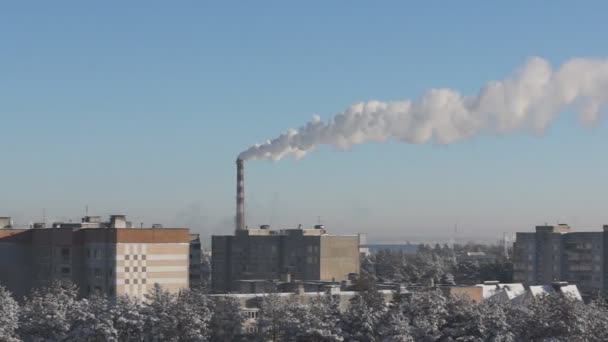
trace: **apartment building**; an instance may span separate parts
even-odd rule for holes
[[[359,235],[329,235],[323,225],[318,225],[311,229],[301,229],[271,230],[269,226],[262,226],[258,229],[241,229],[235,231],[235,235],[227,236],[212,236],[212,290],[217,293],[242,291],[242,281],[254,280],[313,281],[331,281],[338,282],[348,280],[350,275],[359,273]]]
[[[96,292],[112,296],[124,294],[141,298],[157,283],[173,293],[189,287],[189,253],[190,237],[188,228],[131,228],[123,215],[113,215],[109,222],[103,222],[97,217],[87,216],[78,223],[54,223],[51,228],[12,229],[10,228],[0,229],[0,283],[5,285],[18,297],[25,295],[34,287],[44,286],[54,279],[69,280],[78,286],[82,295],[86,296]]]
[[[591,232],[575,232],[567,225],[562,224],[554,226],[547,225],[537,226],[535,232],[521,232],[517,233],[513,251],[514,267],[514,280],[528,285],[535,284],[545,284],[557,281],[565,281],[577,285],[583,295],[588,296],[600,293],[608,294],[608,275],[605,275],[608,259],[608,226],[604,226],[603,231]]]

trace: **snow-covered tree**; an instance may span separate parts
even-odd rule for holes
[[[154,287],[146,297],[146,301],[142,311],[145,317],[145,323],[144,328],[146,341],[194,341],[201,342],[208,341],[210,333],[209,330],[209,322],[211,319],[212,303],[202,291],[194,290],[185,290],[176,295],[170,293],[156,283]]]
[[[235,298],[222,296],[223,297],[214,297],[214,303],[215,309],[210,322],[211,336],[211,341],[226,342],[236,341],[242,333],[243,327],[243,323],[245,320],[245,315],[241,309],[239,303]]]
[[[19,306],[12,296],[11,293],[2,286],[0,286],[0,341],[6,341],[8,342],[17,341],[16,330],[18,326],[19,314]]]
[[[384,318],[382,326],[380,330],[382,338],[381,337],[380,341],[385,342],[415,342],[411,334],[411,328],[407,319],[400,310],[391,310]]]
[[[259,332],[260,338],[275,341],[283,341],[288,338],[290,333],[293,333],[292,328],[296,326],[294,314],[294,308],[296,304],[292,296],[283,300],[279,294],[271,293],[267,295],[259,298],[260,302],[260,308],[258,322]]]
[[[77,298],[77,289],[73,284],[65,282],[53,281],[49,287],[33,290],[30,296],[26,298],[20,313],[19,326],[18,330],[21,338],[27,341],[56,341],[65,339],[76,317],[82,316],[82,312]]]
[[[586,307],[586,323],[587,327],[583,333],[583,337],[590,341],[608,341],[608,307],[605,299],[599,298],[589,303]]]
[[[145,318],[145,323],[144,328],[145,336],[144,340],[149,341],[179,341],[179,336],[177,331],[178,323],[178,312],[176,304],[177,300],[175,295],[162,288],[159,284],[155,284],[150,293],[146,294],[146,301],[143,307],[142,312]]]
[[[113,325],[117,332],[118,340],[121,341],[143,341],[145,337],[144,334],[145,317],[143,311],[143,305],[137,300],[128,296],[119,296],[110,301],[109,305],[110,305],[111,316],[113,320]]]
[[[110,341],[108,342],[118,341],[118,333],[113,324],[114,321],[111,308],[107,298],[99,296],[94,296],[90,298],[81,300],[78,305],[80,314],[75,317],[69,332],[67,334],[65,341],[71,341],[75,342],[82,341]]]
[[[446,299],[440,291],[436,290],[437,291],[419,292],[403,297],[400,306],[401,311],[410,322],[412,335],[416,341],[426,342],[427,341],[436,341],[440,336],[441,330],[446,322],[446,317],[447,313],[446,306]]]
[[[482,334],[484,341],[495,342],[511,342],[516,341],[512,326],[510,326],[507,308],[511,306],[511,303],[503,304],[489,301],[485,301],[477,305],[482,319],[483,325]]]
[[[349,307],[342,317],[341,324],[345,339],[349,341],[369,342],[378,341],[380,337],[380,327],[381,321],[388,309],[381,294],[377,291],[373,289],[357,293],[350,301]]]
[[[306,307],[306,310],[297,311],[307,315],[299,319],[302,323],[299,335],[305,340],[309,341],[330,342],[343,341],[342,334],[339,323],[340,323],[341,313],[339,307],[339,300],[328,294],[313,299]]]
[[[590,329],[590,322],[589,311],[585,304],[577,300],[558,294],[551,294],[538,297],[528,301],[524,307],[512,307],[509,312],[510,322],[516,335],[516,340],[535,341],[570,341],[574,342],[591,341],[598,341],[594,336],[596,335]]]
[[[191,341],[204,342],[209,340],[210,334],[210,328],[209,324],[211,320],[213,308],[213,303],[201,289],[182,290],[177,297],[176,306],[177,330],[181,341]]]

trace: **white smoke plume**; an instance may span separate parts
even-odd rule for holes
[[[264,159],[279,160],[289,154],[299,159],[319,145],[331,145],[345,149],[354,145],[374,141],[396,140],[414,144],[432,142],[448,144],[462,140],[481,132],[507,132],[520,129],[529,129],[541,133],[561,111],[571,107],[575,109],[581,121],[588,124],[596,121],[603,107],[608,101],[608,59],[573,58],[554,70],[546,60],[534,56],[510,77],[501,81],[491,81],[484,85],[476,96],[465,96],[452,89],[441,88],[429,90],[417,99],[389,102],[371,101],[352,105],[345,111],[336,115],[327,122],[323,122],[318,115],[314,115],[311,121],[298,129],[292,129],[272,140],[251,147],[240,154],[239,159]]]

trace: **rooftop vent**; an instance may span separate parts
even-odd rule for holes
[[[126,217],[125,215],[111,215],[110,218],[110,227],[113,228],[127,228],[127,224]]]
[[[265,225],[260,225],[260,227],[258,228],[263,229],[270,229],[270,225],[264,224]]]
[[[0,217],[0,228],[12,228],[12,218],[10,217]]]
[[[325,227],[326,226],[322,225],[318,224],[320,225],[315,225],[314,228],[317,229],[325,229]]]

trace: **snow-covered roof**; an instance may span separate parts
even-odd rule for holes
[[[516,297],[526,292],[523,284],[519,283],[508,283],[506,284],[500,283],[498,284],[481,284],[475,285],[482,287],[482,295],[485,300],[499,293],[505,292],[508,298],[511,299]]]
[[[574,299],[581,300],[583,299],[576,285],[571,284],[569,285],[561,285],[557,286],[549,285],[539,285],[533,286],[535,285],[529,287],[530,294],[535,297],[542,295],[546,295],[554,293],[561,293],[565,295],[569,296]]]

